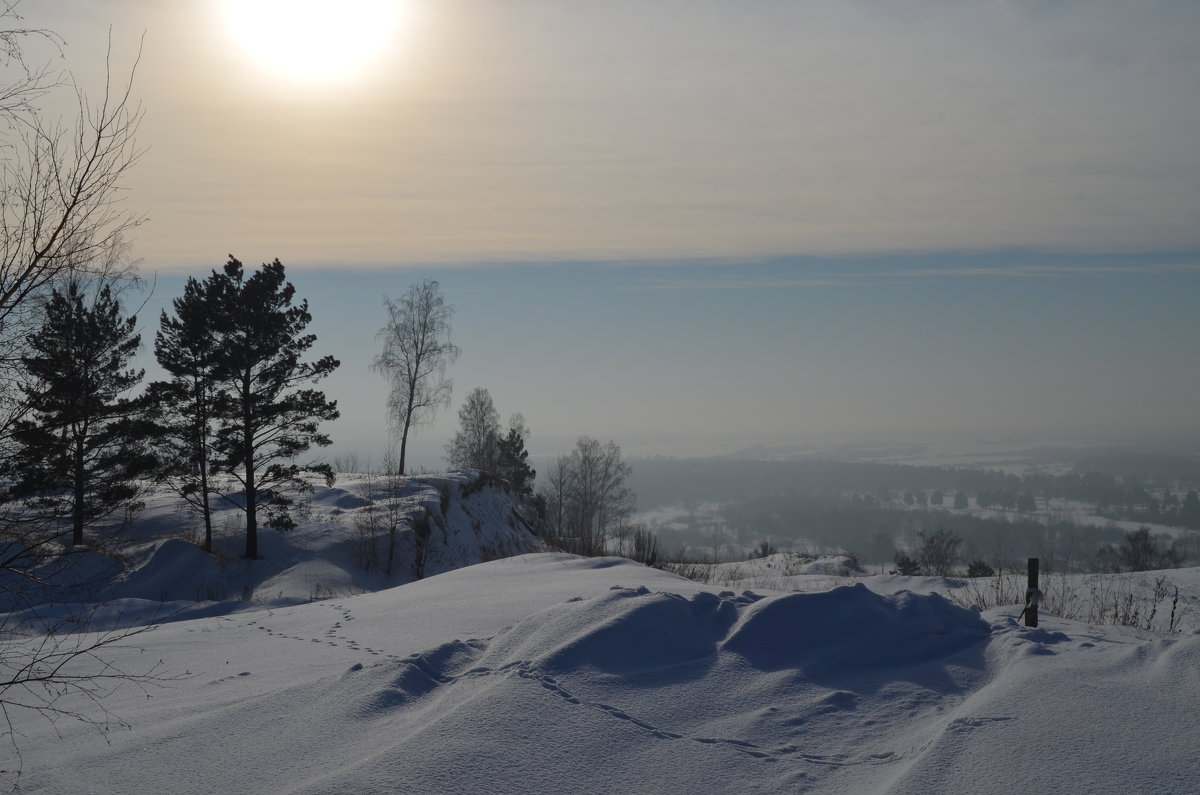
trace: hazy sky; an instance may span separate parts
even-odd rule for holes
[[[359,2],[292,2],[263,28],[238,27],[220,0],[24,0],[25,22],[63,35],[66,65],[89,92],[100,86],[110,25],[114,75],[124,77],[145,34],[134,90],[147,110],[139,139],[148,149],[127,186],[126,202],[149,216],[134,242],[145,275],[159,273],[153,307],[176,294],[183,275],[202,276],[232,252],[250,265],[279,256],[312,304],[322,348],[345,362],[330,390],[347,414],[334,431],[349,446],[379,441],[384,383],[366,371],[384,315],[379,301],[428,276],[439,279],[456,314],[455,408],[421,436],[431,467],[468,389],[487,385],[503,414],[522,410],[534,431],[534,449],[587,432],[643,451],[844,433],[908,436],[935,431],[1052,434],[1199,432],[1200,379],[1200,92],[1200,3],[1181,2],[950,0],[807,2],[667,0],[405,0],[389,4],[395,26],[349,18]],[[316,24],[321,46],[296,60],[276,37],[304,22]]]

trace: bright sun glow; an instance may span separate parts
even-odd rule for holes
[[[266,69],[287,78],[312,82],[337,82],[357,76],[372,61],[385,51],[393,39],[401,14],[401,2],[396,0],[223,0],[225,21],[239,41]]]

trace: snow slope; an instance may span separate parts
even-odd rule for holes
[[[244,560],[244,513],[225,502],[214,501],[214,555],[207,555],[200,547],[199,517],[182,509],[180,499],[166,491],[150,497],[136,524],[112,545],[120,552],[116,560],[87,552],[89,599],[105,602],[95,618],[95,626],[127,625],[276,607],[388,588],[484,561],[545,549],[534,529],[536,512],[518,496],[472,469],[444,474],[404,477],[394,495],[385,493],[382,479],[342,474],[334,488],[319,484],[295,512],[296,529],[286,532],[259,528],[259,560]],[[8,613],[7,596],[0,587],[0,626],[36,625],[57,619],[64,611],[51,604]],[[420,547],[424,552],[420,572],[414,564]],[[388,532],[395,526],[394,547]],[[70,570],[80,577],[81,564]],[[421,545],[417,534],[427,534]]]
[[[482,563],[376,593],[164,624],[118,652],[116,661],[129,670],[157,663],[188,676],[147,692],[126,687],[105,703],[133,727],[101,738],[84,726],[60,723],[61,740],[44,723],[24,723],[22,792],[490,793],[569,792],[1194,792],[1200,779],[1200,633],[1165,635],[1044,617],[1040,629],[1017,627],[1012,606],[978,613],[954,606],[936,594],[878,593],[860,584],[817,593],[724,593],[622,560],[541,553]]]

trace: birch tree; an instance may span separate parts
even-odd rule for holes
[[[452,469],[475,469],[495,473],[498,469],[500,434],[499,416],[489,392],[485,388],[479,387],[469,393],[459,413],[459,429],[446,447],[446,461]]]
[[[450,406],[452,381],[445,377],[446,367],[457,359],[461,350],[450,341],[453,307],[446,305],[436,280],[426,280],[411,287],[400,300],[383,299],[389,319],[376,335],[382,343],[382,350],[375,359],[371,368],[389,380],[388,419],[400,443],[398,466],[400,476],[405,473],[407,439],[412,430],[431,421],[438,407]]]

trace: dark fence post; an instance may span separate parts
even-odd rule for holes
[[[1026,596],[1026,604],[1024,612],[1026,627],[1038,627],[1038,607],[1042,596],[1039,586],[1039,558],[1028,558],[1028,586]]]

